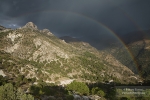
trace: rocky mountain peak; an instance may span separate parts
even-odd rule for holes
[[[33,22],[29,22],[24,26],[22,27],[25,28],[37,29],[37,27]]]

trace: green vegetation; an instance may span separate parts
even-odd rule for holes
[[[0,86],[6,84],[8,79],[3,77],[4,76],[0,75]]]
[[[25,94],[22,90],[23,89],[18,88],[18,89],[11,84],[12,83],[7,83],[7,84],[0,86],[0,100],[21,100],[19,99],[24,100],[34,100],[34,97],[33,96],[29,94]]]
[[[105,95],[105,92],[104,94],[103,90],[99,89],[101,88],[95,87],[94,88],[93,87],[91,91],[93,95],[98,95],[102,97],[106,96]]]
[[[34,85],[30,87],[30,91],[34,96],[38,96],[47,95],[47,96],[51,95],[55,96],[60,95],[66,95],[69,93],[67,91],[62,88],[59,87],[51,84],[47,84],[43,82],[41,82],[37,85]]]
[[[85,94],[83,95],[88,95],[89,94],[89,90],[88,86],[84,83],[74,81],[68,85],[67,84],[67,88],[66,86],[67,90],[76,91],[74,92],[81,94],[81,95]]]

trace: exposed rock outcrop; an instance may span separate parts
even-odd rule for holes
[[[21,28],[28,28],[36,30],[38,29],[36,25],[32,22],[29,22],[24,26]]]
[[[48,29],[44,29],[42,30],[41,31],[41,32],[49,36],[53,36],[53,35]]]

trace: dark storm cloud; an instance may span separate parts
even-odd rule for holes
[[[111,42],[107,40],[111,40],[115,41],[115,37],[113,37],[111,32],[107,28],[113,30],[116,34],[127,33],[131,31],[135,31],[139,29],[138,26],[142,29],[149,29],[150,27],[150,16],[149,11],[150,13],[150,6],[149,8],[150,1],[148,0],[1,0],[0,5],[0,24],[6,27],[16,28],[19,27],[23,26],[25,24],[30,21],[34,22],[39,28],[39,29],[48,28],[54,34],[58,36],[64,36],[66,35],[80,38],[91,43],[92,44],[96,44],[96,43],[101,45],[102,41],[107,45]],[[108,28],[105,27],[106,25]]]

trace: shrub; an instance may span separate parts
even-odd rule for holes
[[[89,90],[88,86],[84,83],[74,81],[70,84],[66,86],[68,87],[66,87],[68,91],[69,90],[74,91],[82,95],[84,94],[88,95],[89,94]]]

